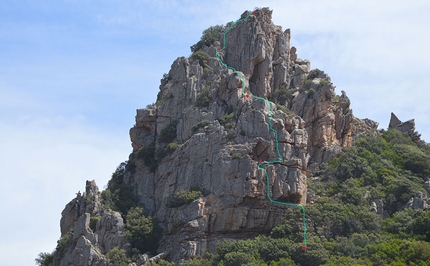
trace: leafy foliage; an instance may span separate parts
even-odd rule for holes
[[[416,144],[406,135],[394,130],[387,130],[380,136],[364,137],[355,141],[353,147],[347,149],[337,158],[322,166],[317,180],[309,180],[308,190],[316,195],[315,203],[306,207],[307,218],[307,253],[301,252],[301,242],[303,238],[303,223],[300,218],[300,210],[295,208],[287,209],[282,223],[273,228],[269,236],[259,236],[252,240],[226,241],[219,243],[217,251],[204,259],[214,265],[370,265],[430,265],[430,211],[422,210],[404,209],[405,203],[418,191],[426,192],[423,186],[424,177],[428,175],[430,150],[426,144]],[[382,216],[369,210],[370,200],[383,199],[384,208],[391,216],[383,220]]]
[[[149,251],[154,253],[158,247],[158,243],[161,236],[161,229],[152,217],[145,217],[143,208],[139,207],[132,207],[129,211],[126,217],[126,230],[125,235],[129,237],[133,248],[137,248],[142,254]]]
[[[101,219],[101,216],[92,216],[90,219],[90,223],[89,225],[92,230],[93,231],[97,230],[96,229],[97,222]]]
[[[107,189],[101,193],[104,205],[105,208],[114,210],[119,212],[124,215],[126,215],[129,209],[134,206],[138,206],[138,199],[134,192],[132,187],[127,186],[123,184],[124,175],[126,171],[126,163],[124,162],[119,165],[116,170],[112,175],[111,179],[108,183]]]
[[[290,99],[292,95],[292,91],[288,89],[286,85],[282,85],[274,91],[270,98],[270,100],[274,101],[283,105]]]
[[[200,128],[203,128],[210,124],[210,121],[208,120],[202,120],[192,127],[192,130],[193,132],[197,132]]]
[[[155,157],[156,147],[156,143],[154,142],[151,143],[145,146],[138,150],[137,154],[137,158],[140,158],[144,160],[145,165],[149,167],[151,172],[154,172],[156,169],[158,165],[157,161]]]
[[[176,132],[178,121],[173,121],[166,127],[163,130],[162,129],[158,138],[159,142],[164,143],[169,143],[173,141],[176,137]]]
[[[195,106],[198,107],[208,107],[212,99],[211,98],[209,95],[210,90],[210,86],[209,85],[205,85],[205,87],[197,96]]]
[[[220,124],[226,128],[230,129],[235,127],[235,118],[234,113],[229,113],[231,114],[226,115],[219,119],[218,120]]]
[[[202,191],[198,188],[192,187],[192,188],[184,190],[180,190],[174,194],[173,199],[169,202],[168,206],[172,208],[174,208],[182,206],[190,203],[198,198],[203,196],[203,195]]]
[[[109,251],[106,255],[106,256],[109,260],[111,262],[116,266],[126,266],[128,265],[130,261],[126,254],[125,250],[118,247],[115,247]]]
[[[307,77],[308,80],[312,80],[319,77],[320,75],[324,74],[324,71],[322,71],[317,68],[318,69],[314,69],[310,71]]]
[[[52,263],[54,258],[52,254],[50,253],[42,252],[40,253],[39,253],[37,258],[35,260],[37,265],[42,266],[48,266]]]
[[[203,31],[200,41],[190,47],[191,51],[193,53],[199,50],[204,46],[209,46],[215,41],[219,40],[220,35],[224,28],[222,25],[215,25],[217,26],[212,26],[207,29]]]

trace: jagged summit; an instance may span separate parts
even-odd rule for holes
[[[337,155],[343,147],[350,147],[354,137],[376,129],[377,123],[370,120],[361,120],[354,117],[346,94],[336,95],[334,87],[329,76],[319,69],[311,70],[310,61],[298,58],[296,47],[290,47],[290,29],[284,30],[272,22],[272,11],[266,7],[256,11],[245,20],[235,24],[227,34],[221,32],[218,39],[196,51],[189,58],[181,57],[175,60],[167,76],[161,80],[160,91],[155,104],[137,110],[136,125],[129,130],[133,150],[118,182],[122,186],[130,187],[147,213],[158,220],[163,231],[158,251],[174,261],[184,259],[214,251],[220,241],[227,238],[235,239],[248,238],[268,232],[280,222],[287,207],[274,204],[267,200],[267,191],[278,201],[307,204],[307,189],[306,180],[318,166]],[[67,249],[60,265],[65,265],[79,255],[78,248],[84,252],[89,265],[107,265],[103,255],[116,244],[129,251],[131,243],[126,239],[123,218],[116,212],[104,210],[100,193],[94,184],[90,183],[84,196],[79,196],[66,206],[62,220],[62,235],[68,235],[72,224],[75,231],[69,241],[71,248]],[[244,76],[245,90],[259,97],[269,99],[272,104],[243,96],[241,89],[243,81],[231,70],[222,65],[215,56],[224,41],[226,49],[220,53],[221,59],[229,66],[233,67]],[[270,160],[277,157],[275,147],[276,143],[283,158],[283,163],[265,166],[270,176],[270,183],[266,183],[265,176],[257,167],[259,160]],[[278,135],[278,144],[269,125],[269,117],[273,117],[272,124]],[[192,202],[182,201],[181,195],[196,195]],[[92,217],[100,217],[93,229],[88,226]],[[249,14],[246,10],[242,18]]]
[[[404,122],[401,122],[394,113],[391,113],[391,116],[389,124],[389,128],[391,129],[395,129],[408,134],[410,136],[412,140],[416,142],[420,141],[420,138],[421,134],[420,134],[416,131],[415,130],[415,123],[414,119],[411,119]]]

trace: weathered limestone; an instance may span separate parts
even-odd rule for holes
[[[415,130],[415,123],[414,119],[409,120],[405,122],[401,122],[394,113],[391,113],[390,123],[389,124],[389,128],[394,129],[396,129],[402,132],[406,133],[410,136],[412,140],[417,142],[420,141],[420,137],[421,135],[416,131]]]
[[[160,90],[155,104],[137,110],[135,126],[129,130],[133,151],[128,161],[136,167],[124,174],[124,184],[133,187],[146,211],[157,219],[163,228],[163,236],[160,243],[159,256],[152,258],[141,255],[137,265],[143,265],[166,256],[171,260],[177,261],[215,251],[217,243],[227,238],[235,239],[250,238],[262,233],[267,233],[281,222],[286,206],[269,202],[267,192],[273,200],[304,204],[308,201],[306,179],[319,165],[338,155],[342,147],[349,147],[354,137],[377,127],[372,120],[356,120],[350,108],[350,101],[344,92],[338,97],[329,76],[322,71],[311,70],[309,61],[298,58],[296,47],[290,47],[291,32],[273,24],[271,11],[264,7],[244,21],[235,25],[226,37],[226,49],[219,55],[225,63],[239,71],[239,75],[221,65],[214,55],[222,42],[223,35],[209,47],[202,47],[200,56],[207,56],[204,63],[192,56],[188,58],[182,57],[175,60],[167,76],[161,81]],[[87,181],[86,191],[67,204],[62,214],[61,225],[61,235],[68,234],[74,227],[73,238],[64,263],[75,260],[84,265],[105,265],[104,254],[116,246],[129,250],[130,244],[123,235],[125,229],[123,220],[119,213],[102,209],[100,192],[95,183]],[[171,207],[176,192],[192,189],[199,189],[203,196],[184,206]],[[152,144],[156,151],[148,156],[156,159],[156,167],[149,167],[139,151]],[[177,132],[170,132],[169,141],[160,139],[163,131],[174,123]],[[268,183],[265,174],[256,167],[260,161],[280,161],[274,164],[263,165],[268,174]],[[89,228],[89,220],[95,216],[101,216],[94,231]],[[82,258],[75,258],[76,250],[86,255]],[[243,97],[242,84],[246,93],[251,93],[251,97]]]

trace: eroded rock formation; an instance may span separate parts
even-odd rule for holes
[[[290,29],[284,30],[271,21],[272,12],[267,8],[258,10],[244,21],[236,24],[226,36],[226,49],[220,53],[221,59],[228,65],[233,67],[244,76],[245,90],[256,96],[269,99],[271,103],[252,97],[242,97],[242,81],[233,71],[222,66],[215,56],[217,50],[223,42],[223,35],[209,47],[204,47],[188,58],[180,57],[174,61],[168,75],[162,80],[156,104],[137,110],[135,126],[129,130],[133,151],[127,164],[134,165],[125,172],[123,184],[132,187],[148,213],[160,221],[163,231],[159,251],[172,260],[177,261],[214,251],[218,242],[226,238],[236,239],[247,238],[268,232],[281,221],[286,207],[270,202],[267,198],[267,190],[275,200],[307,204],[307,190],[306,179],[318,165],[336,156],[343,147],[349,147],[354,137],[377,127],[373,121],[356,119],[352,113],[349,100],[345,93],[337,96],[329,75],[317,69],[312,71],[309,61],[298,58],[296,47],[290,47]],[[66,206],[61,222],[61,231],[63,235],[74,229],[71,245],[66,257],[73,261],[76,250],[86,250],[86,260],[95,265],[104,265],[103,254],[116,245],[128,250],[129,246],[127,239],[123,237],[124,225],[120,214],[101,208],[98,189],[91,182],[83,196],[79,195]],[[179,205],[173,204],[177,192],[199,190],[202,196],[190,203]],[[257,168],[258,160],[269,161],[278,159],[277,145],[284,162],[265,166],[271,180],[267,184],[264,173]],[[88,225],[88,218],[95,216],[101,217],[93,231]],[[277,132],[278,139],[270,129],[270,123]]]

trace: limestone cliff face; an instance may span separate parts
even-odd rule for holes
[[[320,70],[311,70],[310,61],[298,59],[296,47],[290,47],[290,31],[273,24],[270,10],[264,7],[234,26],[226,36],[226,49],[220,53],[221,59],[228,65],[233,67],[245,77],[245,90],[256,96],[269,99],[271,103],[242,95],[242,80],[232,71],[222,66],[216,57],[217,50],[223,42],[224,34],[209,47],[204,47],[189,58],[181,57],[174,61],[168,75],[162,80],[156,104],[137,110],[136,123],[130,132],[133,151],[130,155],[128,164],[132,165],[124,175],[124,184],[133,187],[146,211],[159,220],[163,230],[159,251],[169,255],[169,259],[176,261],[214,251],[218,242],[227,238],[236,239],[252,237],[267,232],[281,222],[285,208],[267,200],[267,190],[275,200],[306,204],[307,200],[306,178],[322,163],[337,155],[343,147],[349,147],[354,137],[378,126],[373,121],[356,119],[351,112],[349,99],[344,92],[337,97],[329,76]],[[62,234],[67,234],[72,224],[74,228],[73,245],[87,247],[89,254],[107,252],[115,245],[128,249],[129,244],[123,234],[124,226],[121,216],[114,212],[101,210],[98,190],[86,193],[85,199],[92,193],[91,200],[82,200],[80,195],[66,206],[61,223]],[[275,134],[270,130],[270,122],[277,132],[279,150],[284,162],[265,166],[271,179],[267,185],[264,173],[257,168],[258,160],[269,161],[277,159]],[[200,190],[201,196],[192,202],[185,204],[176,204],[178,192]],[[96,215],[102,217],[93,231],[88,226],[88,217]],[[93,265],[103,265],[104,259],[102,254],[87,256],[95,259]],[[70,250],[68,257],[74,256]]]
[[[245,90],[259,97],[267,98],[273,101],[273,126],[279,134],[279,148],[285,162],[267,167],[270,177],[270,183],[266,184],[263,173],[257,169],[258,159],[269,160],[276,159],[275,136],[269,129],[270,106],[266,102],[244,97],[241,90],[242,82],[238,76],[221,65],[215,56],[224,36],[210,46],[202,49],[200,56],[205,55],[204,63],[194,55],[189,58],[181,57],[174,62],[168,76],[162,80],[156,105],[137,110],[136,124],[130,131],[133,151],[129,160],[136,165],[135,172],[126,174],[126,183],[134,187],[145,207],[163,223],[164,234],[159,250],[168,252],[171,259],[177,260],[214,251],[217,242],[226,238],[236,238],[251,237],[268,231],[280,222],[284,207],[268,202],[265,190],[268,185],[274,199],[306,204],[306,178],[308,166],[316,167],[339,153],[341,148],[350,146],[355,132],[371,128],[363,122],[354,118],[349,101],[345,93],[337,97],[327,74],[318,70],[310,71],[310,61],[298,59],[295,47],[290,48],[290,29],[283,31],[271,21],[272,11],[264,8],[232,28],[226,36],[226,49],[220,54],[223,61],[242,73],[245,78]],[[175,208],[168,207],[176,192],[198,187],[205,195],[188,205]],[[151,168],[138,155],[142,149],[155,144],[156,153],[168,150],[172,144],[176,149],[156,161],[158,166]],[[163,134],[176,125],[174,136],[166,144]]]

